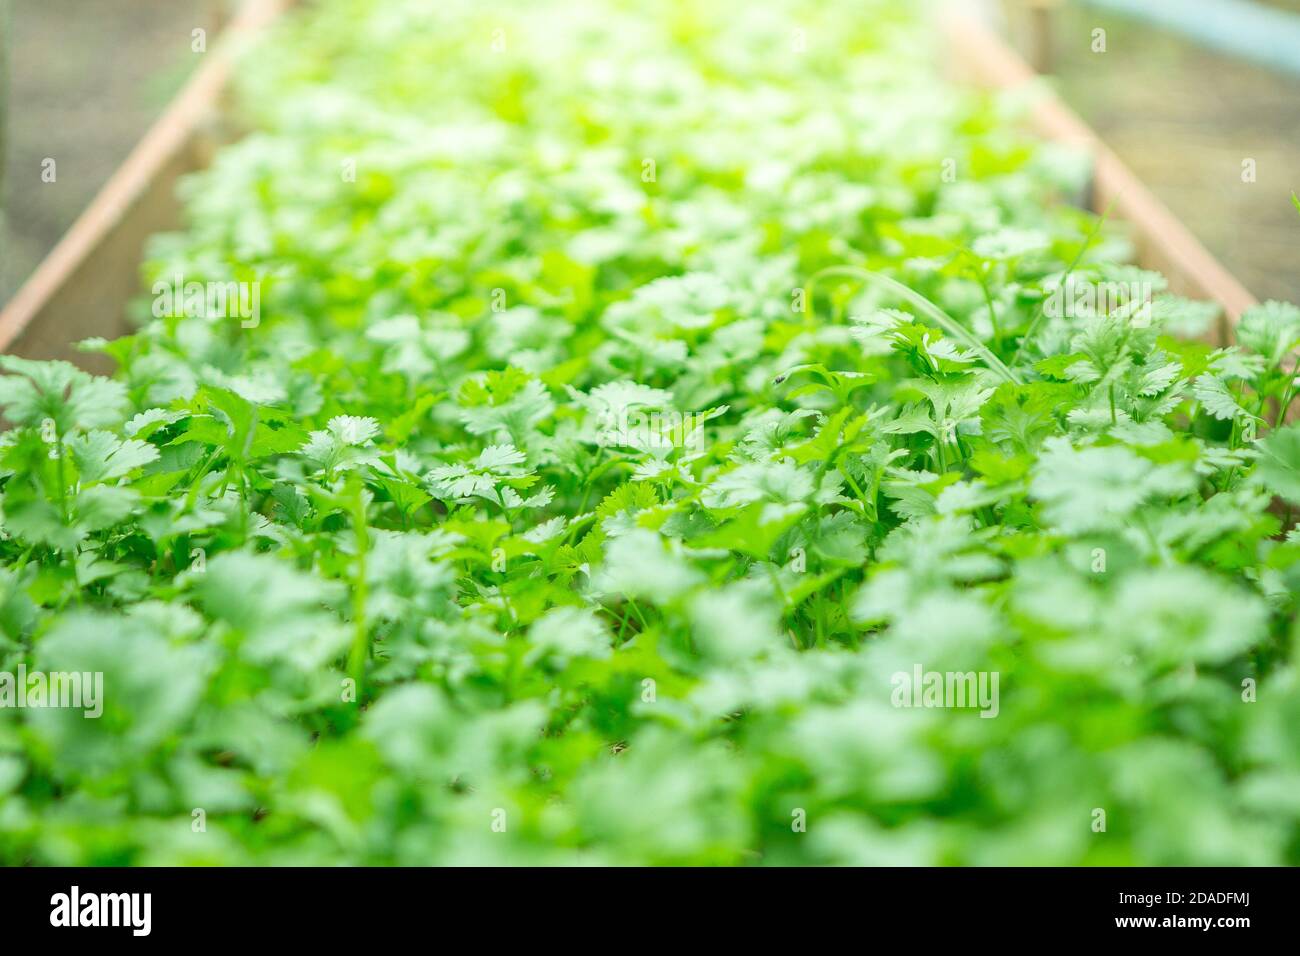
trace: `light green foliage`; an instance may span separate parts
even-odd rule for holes
[[[1023,139],[1003,104],[941,84],[927,27],[903,0],[537,3],[332,0],[314,5],[246,55],[239,73],[256,131],[186,183],[188,230],[154,240],[148,281],[259,282],[261,322],[148,311],[137,334],[98,347],[121,366],[110,380],[61,364],[2,359],[0,667],[103,672],[105,711],[0,708],[0,861],[7,863],[1300,864],[1300,732],[1294,634],[1300,539],[1285,533],[1300,492],[1300,432],[1287,425],[1300,310],[1272,302],[1244,318],[1238,348],[1217,351],[1184,335],[1209,324],[1214,309],[1165,295],[1160,277],[1129,267],[1121,234],[1063,201],[1080,185],[1077,160]],[[898,706],[895,677],[915,670],[997,676],[998,700],[988,707]],[[1106,283],[1146,284],[1156,300],[1096,308]]]

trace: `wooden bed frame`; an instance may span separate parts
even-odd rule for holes
[[[1258,302],[1252,294],[1224,267],[1073,110],[1069,108],[1013,50],[975,18],[954,9],[942,21],[949,61],[959,79],[984,88],[1006,90],[1038,90],[1029,118],[1033,131],[1044,139],[1076,147],[1093,157],[1093,176],[1088,205],[1098,214],[1112,208],[1112,216],[1131,225],[1139,264],[1165,274],[1172,292],[1191,298],[1215,302],[1224,310],[1217,337],[1221,344],[1229,343],[1232,329],[1242,312]]]
[[[156,232],[178,228],[182,213],[174,191],[178,177],[208,165],[215,149],[233,136],[221,118],[232,65],[239,44],[264,28],[297,0],[246,0],[204,62],[76,222],[0,313],[0,350],[32,358],[64,358],[96,371],[107,371],[108,359],[75,351],[75,342],[91,336],[113,337],[129,331],[125,308],[141,291],[139,269],[146,240]],[[1095,166],[1089,205],[1099,212],[1113,205],[1112,215],[1132,225],[1139,263],[1167,275],[1172,292],[1221,304],[1224,315],[1216,336],[1225,343],[1238,316],[1256,301],[1073,111],[1044,86],[1030,114],[1034,132],[1049,140],[1076,146],[1092,154]],[[1006,90],[1026,88],[1040,80],[1024,61],[977,19],[954,8],[940,19],[949,61],[959,79],[981,87]]]
[[[240,45],[280,15],[295,0],[245,0],[189,80],[47,257],[0,312],[0,350],[32,358],[64,358],[96,371],[108,371],[110,360],[76,351],[74,343],[91,336],[110,338],[130,331],[125,306],[141,293],[140,267],[146,240],[155,233],[179,227],[182,211],[176,196],[177,178],[208,165],[217,147],[233,137],[222,118],[232,65]]]

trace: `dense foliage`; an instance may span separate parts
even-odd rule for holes
[[[259,283],[260,321],[189,313],[180,297],[128,339],[91,344],[121,365],[112,379],[5,356],[0,669],[103,671],[105,710],[0,709],[0,861],[45,864],[267,863],[1300,863],[1300,704],[1293,623],[1300,568],[1286,500],[1300,502],[1300,430],[1277,427],[1289,402],[1300,309],[1271,302],[1247,314],[1231,349],[1203,343],[1216,310],[1164,294],[1161,277],[1132,268],[1123,231],[1069,205],[1086,175],[1078,158],[1025,140],[1005,105],[940,83],[933,38],[902,1],[451,3],[331,0],[296,18],[243,60],[244,103],[260,129],[187,183],[189,231],[156,240],[148,281]],[[894,675],[916,670],[998,675],[997,716],[967,708],[896,707]]]

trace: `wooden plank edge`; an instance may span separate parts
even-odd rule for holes
[[[212,52],[83,213],[0,314],[0,351],[22,351],[25,339],[50,339],[44,325],[60,317],[52,306],[80,277],[88,262],[105,247],[163,180],[169,188],[180,173],[204,164],[204,127],[219,111],[220,99],[228,83],[237,43],[269,24],[296,0],[246,0]],[[1258,301],[1231,275],[1075,113],[1039,81],[1038,75],[980,20],[960,11],[950,9],[941,21],[950,60],[980,86],[1005,90],[1041,87],[1030,117],[1035,131],[1044,138],[1086,150],[1094,159],[1093,207],[1100,212],[1113,202],[1116,214],[1136,227],[1140,261],[1166,274],[1174,292],[1219,303],[1226,314],[1220,336],[1226,340],[1240,313]],[[127,280],[134,286],[138,278],[133,274]]]
[[[976,17],[955,8],[946,8],[941,22],[948,59],[966,79],[982,87],[1000,90],[1033,90],[1037,94],[1029,117],[1034,132],[1046,139],[1085,150],[1094,160],[1092,209],[1100,213],[1113,205],[1113,214],[1135,227],[1140,265],[1164,272],[1174,293],[1217,303],[1224,312],[1217,337],[1221,343],[1231,342],[1232,330],[1243,312],[1259,301],[1228,271],[1077,114],[1056,95],[1014,50]]]
[[[85,282],[88,263],[108,248],[117,232],[130,221],[133,211],[150,206],[151,193],[163,180],[169,187],[180,173],[200,166],[204,158],[203,141],[208,124],[219,114],[221,98],[228,85],[239,46],[276,19],[295,0],[245,0],[193,75],[61,239],[0,312],[0,352],[24,352],[25,342],[48,339],[50,331],[45,326],[62,318],[52,306],[80,281]],[[138,287],[138,275],[128,277],[133,287]]]

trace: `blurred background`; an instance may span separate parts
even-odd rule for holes
[[[192,51],[192,30],[205,29],[211,42],[226,0],[0,0],[0,108],[0,281],[0,302],[6,301],[54,245],[122,161],[203,56]],[[56,182],[42,183],[40,166],[46,157],[56,159]]]
[[[991,20],[1036,67],[1048,74],[1069,105],[1080,113],[1228,268],[1258,297],[1300,301],[1300,216],[1289,197],[1300,188],[1300,0],[966,0]],[[8,299],[88,203],[202,58],[192,47],[194,29],[207,29],[209,45],[234,0],[0,0],[0,303]],[[57,158],[57,184],[41,183],[40,168],[44,157]],[[1253,181],[1243,178],[1244,161],[1253,160]],[[1104,31],[1104,50],[1096,50],[1098,30]]]
[[[1259,298],[1300,301],[1300,214],[1290,200],[1293,191],[1300,192],[1300,0],[1004,0],[984,5],[1016,47],[1039,70],[1049,75],[1066,102],[1077,111],[1236,277]],[[1093,52],[1095,31],[1104,30],[1105,52]],[[1243,161],[1253,159],[1254,181],[1243,181]]]

